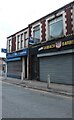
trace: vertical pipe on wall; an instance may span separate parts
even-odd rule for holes
[[[30,48],[29,48],[29,41],[28,42],[27,70],[28,72],[27,72],[27,77],[29,79],[32,77],[30,75],[31,64],[30,64]],[[28,38],[30,37],[32,37],[32,26],[29,25],[28,27]],[[29,40],[29,39],[28,39]]]
[[[27,57],[27,79],[29,79],[29,57]]]
[[[5,72],[5,79],[7,79],[7,62],[5,68],[6,69]]]
[[[23,56],[22,58],[22,71],[21,76],[21,80],[24,80],[25,76],[25,61]]]

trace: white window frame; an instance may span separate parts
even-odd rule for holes
[[[19,36],[21,37],[20,40],[20,49],[23,49],[24,39],[24,34],[23,33]],[[23,36],[22,37],[22,35],[23,35]]]
[[[27,30],[25,31],[24,32],[24,38],[25,44],[24,42],[25,46],[23,47],[28,47],[28,30]],[[25,32],[27,36],[25,39]]]
[[[33,34],[34,28],[38,26],[40,26],[40,43],[42,39],[41,35],[42,37],[41,28],[42,30],[41,25],[41,23],[37,23],[33,25],[32,24],[31,33],[32,37],[34,37]]]
[[[11,52],[12,42],[12,37],[11,37],[7,39],[7,52],[10,53]],[[9,43],[9,41],[10,41],[10,42]]]
[[[48,21],[48,27],[49,29],[47,30],[50,30],[50,28],[53,24],[57,24],[59,22],[63,20],[63,16],[58,16],[60,17],[55,18],[50,21]],[[51,31],[48,31],[49,39],[51,38]],[[57,35],[58,38],[60,35]],[[62,27],[63,29],[63,26]],[[53,32],[54,32],[54,31],[53,30]],[[63,34],[64,34],[64,33],[63,32]],[[54,35],[54,37],[55,37],[55,36]]]
[[[8,53],[8,39],[6,42],[6,47]]]
[[[28,37],[28,29],[27,29],[23,31],[18,33],[17,35],[16,33],[16,51],[18,51],[25,48],[24,45],[24,33],[27,32],[27,39]],[[20,46],[19,44],[19,49],[17,49],[17,45],[18,39],[17,39],[19,34],[20,38],[20,44],[19,42]],[[23,34],[23,47],[21,49],[21,34]]]
[[[20,50],[21,46],[20,48],[21,44],[21,35],[20,35],[17,36],[17,50]],[[19,47],[18,44],[18,37],[19,36]]]
[[[49,21],[53,20],[51,19],[56,19],[55,16],[56,15],[51,15],[53,16],[49,16],[46,20],[46,41],[50,40],[49,39],[49,38],[48,25]],[[64,36],[66,32],[65,29],[66,29],[64,19],[65,15],[64,17],[64,11],[60,12],[56,14],[57,17],[62,16],[63,18],[63,28]]]

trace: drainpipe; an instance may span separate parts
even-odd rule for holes
[[[21,79],[23,81],[25,77],[25,67],[24,69],[25,65],[25,61],[23,56],[22,58],[22,68]]]
[[[7,79],[7,62],[5,68],[6,69],[5,72],[5,79]]]

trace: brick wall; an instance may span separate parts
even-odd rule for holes
[[[16,36],[13,36],[12,39],[12,46],[11,51],[13,51],[11,52],[16,51]]]
[[[41,22],[41,35],[42,41],[45,41],[46,39],[46,32],[45,34],[46,28],[46,23],[45,25],[46,21],[44,18]]]
[[[66,7],[65,13],[66,11],[66,16],[65,14],[66,20],[65,22],[66,26],[66,31],[67,29],[66,35],[74,33],[73,32],[73,28],[72,30],[73,27],[73,23],[72,25],[73,18],[71,17],[72,15],[72,11],[71,13],[72,7],[68,7],[67,9]]]

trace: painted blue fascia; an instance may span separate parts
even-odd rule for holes
[[[8,59],[7,58],[6,62],[14,61],[21,60],[21,58],[19,57],[16,58]]]
[[[29,55],[28,54],[28,50],[29,51],[27,47],[26,49],[25,49],[11,53],[7,53],[6,56],[7,59],[20,57],[25,56]]]

